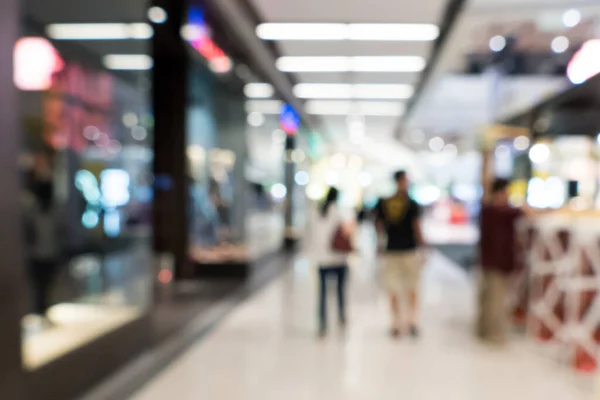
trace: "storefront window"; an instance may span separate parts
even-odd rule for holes
[[[49,76],[36,82],[21,79],[21,112],[24,135],[20,157],[28,291],[27,309],[22,321],[24,367],[32,371],[141,317],[150,303],[151,285],[151,269],[152,138],[153,120],[148,97],[148,71],[131,71],[119,73],[110,70],[88,51],[87,42],[50,41],[36,33],[49,50],[37,61],[51,68],[22,71],[24,77],[45,73]],[[39,11],[39,7],[27,7],[28,10]]]
[[[192,92],[190,104],[188,108],[188,161],[190,180],[190,251],[192,260],[198,263],[211,264],[244,263],[248,261],[244,242],[243,221],[246,215],[245,204],[240,200],[246,185],[243,173],[243,167],[245,163],[245,117],[243,106],[242,82],[234,76],[221,77],[230,84],[223,84],[215,73],[205,66],[197,65],[191,71],[189,79]],[[239,143],[239,147],[231,146],[235,142]],[[238,201],[233,202],[237,195]]]

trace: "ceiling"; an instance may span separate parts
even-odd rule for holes
[[[317,115],[318,128],[327,137],[331,153],[340,151],[357,154],[367,160],[394,168],[403,164],[414,164],[421,157],[410,149],[415,149],[415,143],[409,139],[414,130],[424,131],[426,137],[440,135],[451,139],[474,138],[479,128],[495,117],[504,117],[520,111],[552,93],[562,90],[568,83],[564,78],[534,77],[504,80],[506,88],[499,101],[490,95],[490,82],[481,76],[464,76],[466,56],[474,52],[485,52],[490,37],[524,30],[525,45],[533,51],[544,49],[555,35],[566,35],[572,41],[580,41],[599,33],[600,5],[594,0],[470,0],[455,22],[437,61],[415,106],[405,118],[401,140],[397,140],[398,115],[368,116],[358,122],[363,136],[353,134],[352,124],[357,125],[356,120],[350,121],[343,115]],[[410,0],[393,2],[388,0],[303,0],[247,0],[255,8],[263,22],[366,23],[427,23],[439,25],[448,0]],[[25,0],[25,9],[29,17],[39,24],[63,22],[138,22],[146,20],[147,1],[139,0],[126,1],[108,0],[101,2],[86,0]],[[272,43],[280,56],[420,56],[426,59],[430,56],[433,42],[389,41],[279,41]],[[303,72],[287,73],[290,83],[392,84],[416,85],[422,77],[420,72],[348,72],[338,73]],[[125,40],[121,41],[82,41],[77,44],[97,55],[112,53],[148,54],[149,50],[148,40]],[[582,12],[583,22],[576,28],[567,31],[561,23],[563,13],[574,6]],[[261,138],[253,147],[260,154],[276,125],[274,121],[259,129],[252,129],[251,137]],[[394,103],[400,111],[407,100],[387,100],[373,99],[364,101]],[[532,25],[536,27],[534,36],[528,30]],[[272,159],[279,165],[280,157]]]
[[[501,81],[499,99],[493,95],[493,79],[486,75],[464,76],[468,54],[489,52],[489,39],[496,35],[516,35],[518,48],[531,53],[551,53],[550,46],[554,37],[563,36],[568,38],[572,46],[577,46],[586,40],[598,36],[600,29],[600,7],[596,1],[550,0],[471,0],[457,21],[418,103],[407,118],[401,138],[404,143],[410,143],[411,130],[423,128],[428,135],[459,136],[474,144],[478,133],[484,125],[520,113],[548,97],[568,88],[570,84],[565,76],[533,75],[506,78]],[[564,12],[575,7],[581,12],[582,22],[573,28],[565,28],[562,19]],[[562,56],[570,58],[570,50]]]
[[[251,0],[263,22],[282,23],[419,23],[439,24],[446,5],[446,0],[412,0],[392,2],[388,0],[328,0],[285,1],[279,0]],[[364,137],[352,141],[347,115],[319,115],[320,128],[328,140],[331,152],[355,153],[367,159],[382,162],[381,147],[371,145],[365,147],[365,141],[381,144],[387,157],[386,163],[395,166],[412,163],[413,154],[402,145],[393,139],[393,132],[406,100],[391,100],[371,99],[364,102],[379,102],[394,103],[399,113],[387,116],[365,116],[362,121]],[[428,59],[434,41],[292,41],[276,41],[278,52],[283,56],[419,56]],[[403,84],[416,85],[422,72],[301,72],[290,74],[290,81],[297,83],[377,84]]]

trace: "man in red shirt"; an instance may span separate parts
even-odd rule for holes
[[[519,208],[512,207],[509,203],[509,181],[502,179],[496,179],[492,184],[490,201],[482,205],[480,216],[480,249],[481,280],[479,290],[479,305],[478,334],[482,339],[494,342],[504,342],[506,338],[507,320],[506,300],[507,280],[515,268],[515,223],[525,213]]]

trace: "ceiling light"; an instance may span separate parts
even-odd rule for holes
[[[566,27],[570,28],[574,27],[580,23],[581,19],[581,12],[576,9],[570,9],[563,14],[563,18],[562,19],[565,26]]]
[[[247,117],[247,123],[251,126],[255,127],[259,127],[263,125],[265,122],[265,118],[263,114],[258,112],[251,112]]]
[[[570,43],[568,38],[564,36],[559,36],[552,40],[551,47],[553,52],[558,54],[561,53],[565,52],[569,47]]]
[[[245,109],[247,113],[258,112],[265,114],[275,114],[279,115],[281,112],[282,102],[278,100],[250,100],[245,102]]]
[[[332,23],[266,23],[258,25],[256,29],[256,33],[258,37],[264,40],[345,40],[348,36],[348,28],[346,24]]]
[[[357,57],[352,57],[352,72],[420,72],[425,68],[426,62],[424,58],[419,56],[361,56]]]
[[[338,115],[343,116],[354,115],[377,116],[386,116],[395,117],[403,115],[405,108],[404,104],[393,102],[369,102],[333,101],[312,100],[306,102],[305,107],[306,112],[313,115]]]
[[[309,99],[311,98],[318,99],[406,99],[411,97],[414,91],[411,85],[403,84],[331,84],[309,83],[303,83],[294,86],[294,93],[298,98]]]
[[[106,68],[113,70],[150,70],[153,66],[153,60],[150,56],[141,54],[111,54],[104,56],[103,63]]]
[[[344,40],[367,41],[434,41],[439,35],[439,28],[431,24],[391,24],[387,23],[375,24],[308,23],[265,23],[259,25],[256,30],[257,36],[264,40],[324,40],[335,41]]]
[[[490,39],[489,43],[489,47],[491,51],[495,52],[499,52],[503,50],[506,46],[506,39],[502,36],[495,36]]]
[[[515,139],[513,144],[515,148],[515,149],[519,151],[523,151],[527,149],[529,147],[530,141],[528,137],[524,136],[520,136],[516,138]]]
[[[152,22],[156,24],[161,24],[165,22],[166,22],[167,18],[168,18],[167,13],[163,8],[156,6],[149,8],[147,15],[148,15],[148,19]]]
[[[354,103],[357,105],[356,110],[358,115],[373,116],[383,116],[398,117],[403,115],[405,111],[405,105],[401,103],[391,102],[370,102],[366,101],[364,102],[360,102]]]
[[[547,145],[543,144],[536,144],[530,148],[529,156],[530,160],[535,164],[539,164],[543,163],[548,160],[550,154],[550,150]]]
[[[272,97],[274,93],[274,89],[272,85],[265,83],[247,83],[244,88],[244,93],[246,97],[251,98],[268,98]]]
[[[373,24],[349,24],[349,40],[366,41],[434,41],[439,35],[439,28],[432,24]]]
[[[444,140],[440,137],[434,137],[429,141],[429,145],[430,149],[434,152],[438,152],[442,151],[445,145],[445,144]]]
[[[352,57],[301,57],[288,56],[277,59],[277,65],[278,69],[284,72],[419,72],[423,70],[426,64],[425,59],[419,56],[374,56]]]
[[[285,72],[347,72],[351,70],[351,61],[350,57],[298,57],[286,56],[278,59],[276,63],[278,69]]]
[[[79,23],[77,24],[49,24],[46,28],[46,33],[50,38],[58,40],[115,40],[138,39],[150,39],[153,35],[153,29],[148,23],[133,23],[129,24],[123,23]]]
[[[353,97],[352,85],[348,84],[321,84],[303,83],[301,84],[297,84],[294,88],[294,93],[296,97],[305,99],[312,98],[346,99],[349,99]]]
[[[413,96],[414,90],[412,86],[407,84],[357,84],[353,86],[353,94],[354,98],[371,99],[407,99]]]

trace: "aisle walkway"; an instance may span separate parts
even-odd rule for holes
[[[592,398],[591,380],[577,377],[531,350],[528,345],[517,343],[504,350],[484,347],[472,339],[473,291],[465,273],[439,254],[430,257],[425,273],[423,311],[423,338],[417,341],[406,338],[395,342],[387,336],[387,311],[385,301],[376,284],[375,271],[370,262],[356,262],[353,268],[350,296],[350,323],[346,334],[334,330],[323,342],[315,339],[315,275],[307,261],[299,258],[291,271],[234,311],[210,336],[200,342],[133,397],[134,400],[187,400],[208,399],[231,400],[339,400],[398,400],[580,400]]]

